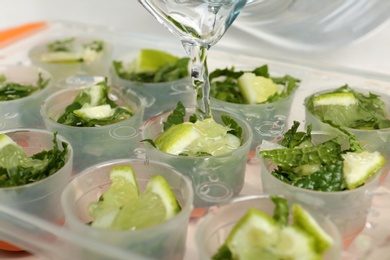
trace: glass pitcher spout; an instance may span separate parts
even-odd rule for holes
[[[211,46],[218,42],[223,35],[236,18],[248,0],[160,0],[140,0],[138,1],[162,24],[172,33],[182,40],[189,42],[198,42],[199,45],[207,46]]]

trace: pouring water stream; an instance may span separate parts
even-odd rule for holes
[[[207,66],[207,53],[211,46],[218,42],[246,4],[247,0],[149,0],[138,0],[154,17],[170,31],[179,38],[187,54],[190,58],[192,62],[191,73],[193,87],[196,92],[197,101],[196,114],[199,120],[212,117],[211,113],[209,96],[210,88],[209,78]]]

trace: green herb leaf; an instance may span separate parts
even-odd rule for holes
[[[157,148],[155,142],[151,139],[144,139],[139,142],[145,142],[150,143],[153,147]]]
[[[144,83],[152,83],[169,82],[184,78],[188,76],[189,74],[188,64],[190,59],[186,57],[178,59],[176,62],[169,63],[162,66],[154,72],[145,72],[137,73],[129,71],[125,67],[122,61],[113,61],[113,67],[115,72],[120,78],[131,81],[135,82]]]
[[[48,79],[44,79],[41,72],[38,75],[38,79],[36,83],[36,85],[29,85],[21,84],[13,82],[7,82],[6,80],[6,76],[1,74],[0,79],[0,101],[5,101],[14,100],[26,97],[40,90],[45,88],[49,83],[50,82],[50,78]]]
[[[271,199],[275,205],[274,213],[273,217],[278,224],[282,227],[287,226],[288,224],[289,208],[288,201],[284,198],[277,196],[271,196]]]
[[[184,122],[184,118],[186,114],[186,111],[184,105],[181,103],[183,102],[178,102],[178,103],[176,107],[171,114],[167,117],[167,121],[163,123],[164,125],[163,130],[165,131],[174,125],[183,123]]]
[[[63,167],[65,163],[68,152],[68,144],[63,142],[62,145],[62,150],[58,147],[56,135],[58,135],[56,131],[53,138],[53,148],[50,150],[45,150],[39,153],[32,155],[31,157],[19,162],[21,164],[8,168],[4,167],[0,167],[0,187],[10,187],[23,185],[35,182],[44,179],[53,174]]]
[[[235,120],[231,118],[232,117],[226,115],[222,115],[221,118],[224,124],[232,129],[227,132],[229,133],[233,135],[234,135],[240,139],[241,139],[242,135],[242,129]]]
[[[384,102],[379,96],[372,93],[364,94],[354,90],[347,85],[345,85],[337,89],[327,93],[352,93],[357,100],[357,104],[355,105],[344,106],[334,105],[323,105],[314,107],[313,99],[319,95],[313,95],[305,100],[305,105],[309,111],[319,118],[323,122],[332,120],[336,125],[356,129],[381,129],[390,127],[390,121]]]
[[[218,250],[216,254],[212,256],[212,259],[215,260],[232,260],[233,258],[232,254],[229,248],[226,244],[223,244]]]
[[[282,167],[296,167],[302,165],[324,164],[333,163],[337,162],[341,157],[341,147],[339,143],[334,140],[330,140],[328,141],[313,147],[291,148],[268,150],[260,151],[261,155],[265,158],[269,158],[272,162]]]
[[[84,47],[96,52],[100,52],[103,51],[104,47],[104,45],[105,45],[103,41],[99,40],[95,40],[90,43],[84,45]]]
[[[339,160],[331,164],[325,164],[321,166],[320,170],[310,175],[300,175],[293,172],[292,170],[285,167],[280,167],[276,169],[273,173],[274,176],[279,179],[290,184],[301,188],[322,191],[341,191],[346,188],[343,173],[343,160]]]
[[[127,119],[133,117],[133,112],[130,108],[126,107],[119,107],[114,101],[109,98],[110,89],[106,80],[96,84],[92,87],[99,87],[99,97],[97,100],[93,98],[90,92],[92,88],[88,88],[83,90],[76,96],[74,100],[71,104],[67,106],[64,112],[57,120],[57,122],[66,125],[81,127],[91,127],[107,125],[119,122]],[[73,111],[81,109],[85,106],[95,106],[108,105],[116,111],[110,116],[103,118],[95,119],[97,118],[91,118],[83,117],[78,115]]]
[[[48,44],[47,47],[48,50],[52,52],[60,52],[60,51],[64,52],[68,52],[72,51],[75,38],[73,37],[70,38],[62,40],[57,40]]]

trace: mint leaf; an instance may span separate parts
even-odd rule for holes
[[[229,133],[233,135],[234,135],[240,139],[241,139],[242,133],[242,129],[235,120],[230,117],[226,115],[222,115],[221,118],[224,124],[232,129],[227,132]]]
[[[168,130],[171,126],[179,124],[184,123],[184,118],[186,114],[186,111],[184,105],[179,101],[176,107],[171,114],[167,117],[167,121],[163,122],[164,125],[163,128],[164,131]]]
[[[153,147],[157,148],[156,145],[152,139],[144,139],[139,142],[145,142],[150,143]]]
[[[174,62],[169,63],[164,65],[159,68],[154,72],[143,72],[137,73],[127,70],[124,65],[122,61],[118,61],[114,60],[112,64],[115,72],[120,78],[131,81],[135,82],[144,83],[154,83],[169,82],[181,79],[186,77],[189,75],[188,66],[190,59],[186,57],[185,58],[181,58]]]
[[[51,52],[71,52],[73,48],[73,46],[75,39],[76,38],[72,37],[67,39],[61,40],[57,40],[52,42],[47,45],[47,49]]]
[[[216,254],[212,256],[212,259],[215,260],[232,260],[233,258],[232,254],[230,250],[226,244],[223,244],[218,250]]]
[[[346,187],[343,175],[343,160],[339,160],[331,164],[325,164],[321,166],[320,170],[308,176],[296,174],[290,169],[283,167],[278,167],[272,174],[277,178],[282,181],[301,188],[322,191],[340,191],[345,190]]]
[[[74,113],[74,111],[80,109],[85,105],[91,106],[92,97],[89,92],[89,88],[82,90],[75,98],[72,103],[68,105],[65,109],[64,113],[56,121],[61,124],[80,127],[92,127],[113,124],[127,119],[133,117],[133,112],[127,107],[119,107],[114,101],[110,99],[109,94],[110,90],[106,80],[95,84],[100,87],[100,97],[93,106],[108,105],[115,110],[113,115],[101,119],[81,117]]]
[[[274,213],[273,217],[275,220],[281,227],[289,225],[288,224],[289,208],[288,201],[284,198],[277,196],[271,196],[271,199],[272,201],[275,205]]]
[[[5,75],[1,75],[0,78],[0,101],[5,101],[14,100],[29,96],[30,95],[40,90],[45,88],[49,83],[51,79],[46,79],[46,81],[43,77],[41,72],[38,75],[38,79],[35,85],[29,84],[23,84],[12,82],[7,82],[6,79]]]
[[[291,148],[268,150],[259,151],[264,158],[269,158],[272,163],[276,164],[281,167],[296,167],[302,165],[306,165],[334,163],[341,159],[341,147],[339,143],[334,140],[330,140],[316,146],[311,147],[295,148]]]
[[[58,147],[57,140],[57,132],[55,132],[53,136],[53,148],[49,150],[45,150],[31,156],[31,160],[26,163],[22,165],[18,165],[15,167],[8,168],[0,167],[0,187],[10,187],[23,185],[35,182],[44,179],[53,174],[63,167],[65,165],[66,157],[68,153],[68,144],[63,142],[62,145],[63,149],[62,150]]]

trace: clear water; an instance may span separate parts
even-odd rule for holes
[[[186,52],[192,61],[192,65],[191,74],[193,82],[193,86],[197,94],[197,108],[196,113],[199,119],[211,117],[209,93],[210,88],[207,65],[207,53],[211,46],[218,42],[246,4],[247,0],[138,0],[154,17],[180,39]]]

